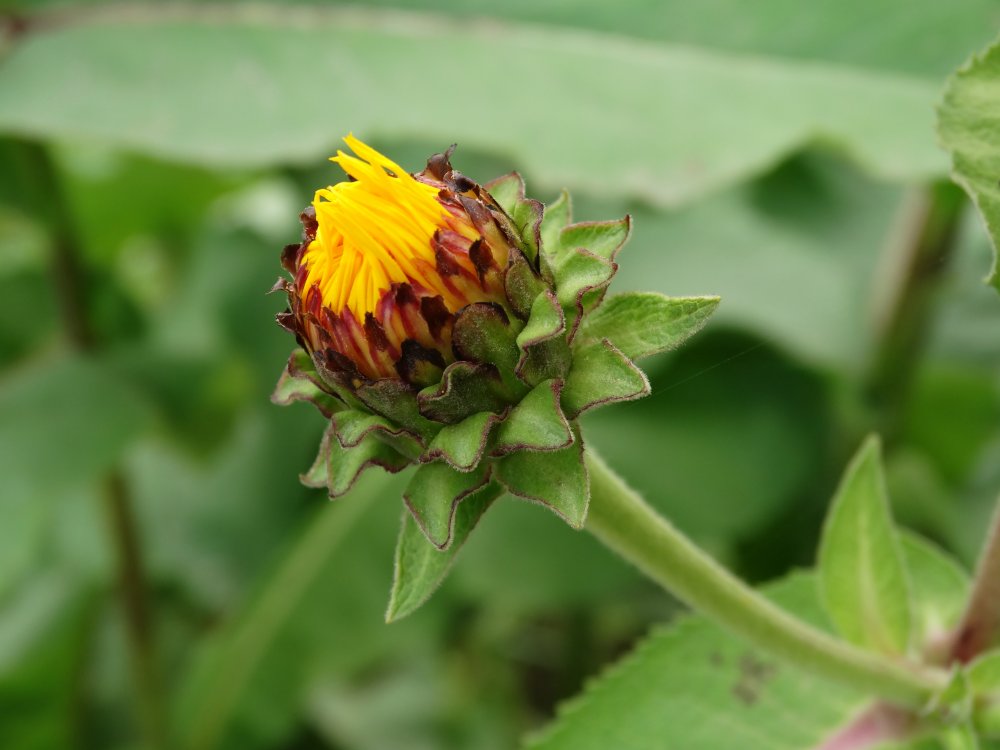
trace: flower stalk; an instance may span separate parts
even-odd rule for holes
[[[1000,642],[1000,501],[998,501],[989,533],[978,564],[969,601],[953,642],[951,655],[953,660],[967,663]]]
[[[732,575],[665,520],[588,448],[586,455],[592,494],[586,528],[599,540],[687,604],[710,617],[737,636],[777,658],[818,675],[906,707],[921,709],[946,686],[949,677],[945,672],[887,658],[856,648],[808,625],[786,613]]]

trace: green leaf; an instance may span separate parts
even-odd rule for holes
[[[973,694],[979,699],[974,716],[974,720],[978,729],[986,736],[1000,738],[1000,651],[991,651],[977,658],[968,668],[968,677]]]
[[[436,462],[419,466],[410,481],[403,495],[403,499],[418,525],[429,541],[441,550],[446,549],[453,538],[452,528],[456,510],[464,500],[485,486],[489,480],[490,468],[488,463],[471,472],[459,472],[446,463]]]
[[[984,52],[971,58],[949,81],[939,112],[938,128],[943,145],[951,152],[953,160],[953,178],[966,190],[977,206],[985,222],[994,251],[994,263],[987,280],[1000,292],[1000,270],[998,264],[997,249],[1000,243],[1000,137],[995,126],[1000,114],[1000,44],[995,44]]]
[[[81,357],[59,359],[11,373],[0,382],[0,474],[9,490],[22,492],[68,486],[94,478],[118,460],[120,456],[153,422],[153,407],[104,361]]]
[[[496,462],[496,477],[511,494],[547,506],[574,528],[583,528],[589,502],[589,480],[583,462],[583,446],[581,438],[577,430],[573,444],[566,448],[553,452],[519,451],[506,456]]]
[[[630,654],[589,683],[583,694],[561,706],[556,720],[526,744],[532,750],[657,750],[674,747],[695,750],[798,750],[821,747],[860,717],[872,701],[867,695],[836,685],[797,668],[772,661],[703,616],[682,616],[672,624],[658,627]],[[764,595],[795,616],[825,631],[831,626],[819,599],[815,574],[798,573],[763,589]],[[910,536],[904,546],[915,579],[944,583],[940,573],[954,564],[924,541]],[[917,609],[930,608],[948,596],[936,584],[917,590]],[[893,750],[923,750],[924,744],[891,744]],[[892,740],[895,732],[890,723],[881,739]]]
[[[968,674],[965,670],[956,665],[953,669],[947,685],[933,696],[928,705],[923,709],[922,714],[929,718],[939,726],[950,727],[953,731],[944,733],[944,736],[952,735],[958,742],[967,733],[963,731],[970,721],[974,699]],[[964,747],[960,743],[954,747]]]
[[[942,77],[963,59],[969,49],[984,45],[992,36],[997,7],[989,0],[955,0],[944,7],[937,3],[915,3],[910,0],[882,0],[870,24],[859,28],[857,18],[872,7],[864,0],[842,0],[838,3],[813,5],[809,14],[795,18],[794,30],[782,24],[788,20],[788,7],[783,0],[759,0],[750,6],[740,0],[717,0],[709,6],[674,0],[621,0],[615,4],[539,3],[532,0],[511,0],[501,5],[480,2],[457,5],[441,0],[432,0],[423,5],[449,11],[454,17],[480,19],[485,11],[504,19],[596,30],[656,41],[744,53],[802,63],[806,61],[844,64],[859,69]],[[913,39],[932,39],[941,28],[947,27],[949,33],[936,39],[934,44],[913,45]],[[729,23],[719,24],[719,18],[729,19]]]
[[[946,642],[959,622],[964,611],[970,586],[969,575],[952,558],[926,539],[905,531],[901,535],[902,549],[913,592],[914,605],[914,634],[916,644],[930,647]]]
[[[575,440],[570,425],[560,407],[560,393],[562,385],[558,380],[548,380],[539,384],[522,399],[510,412],[497,429],[491,451],[493,456],[500,456],[519,451],[558,451],[570,445]]]
[[[574,186],[602,195],[612,191],[671,206],[755,174],[807,142],[820,141],[843,150],[880,177],[915,180],[942,173],[945,164],[933,141],[931,106],[938,91],[937,81],[814,61],[806,64],[751,52],[743,55],[704,48],[521,25],[456,26],[429,15],[315,9],[305,25],[279,6],[244,11],[235,7],[221,19],[209,9],[166,10],[144,7],[141,21],[125,24],[97,16],[87,23],[47,26],[14,42],[0,71],[0,131],[44,138],[86,138],[197,164],[257,166],[316,160],[336,149],[336,135],[349,132],[397,137],[419,132],[442,143],[484,144],[513,156],[547,181],[542,187]],[[503,73],[481,86],[475,66],[455,70],[455,59],[503,60]],[[449,80],[452,94],[429,103],[426,82]],[[307,101],[312,102],[308,117],[288,118]],[[429,37],[449,55],[427,55]],[[316,78],[324,79],[323,97],[315,97]],[[593,148],[595,132],[608,147]],[[512,118],[509,103],[517,101],[519,115]],[[352,76],[330,74],[349,66]]]
[[[668,626],[659,628],[626,657],[590,683],[584,693],[560,707],[557,719],[525,745],[532,750],[658,750],[665,748],[700,750],[797,750],[816,747],[863,705],[866,697],[785,665],[779,664],[729,635],[720,627],[699,616],[687,616]],[[766,589],[767,595],[786,610],[815,623],[823,620],[815,595],[815,580],[801,573]]]
[[[644,373],[610,341],[606,339],[587,346],[575,348],[573,362],[562,393],[562,404],[569,419],[575,419],[584,411],[611,403],[642,398],[650,393],[650,384]]]
[[[470,471],[479,463],[484,453],[491,430],[500,420],[499,416],[489,412],[478,412],[456,424],[444,426],[435,437],[420,461],[443,460],[458,471]]]
[[[814,366],[847,374],[870,354],[874,334],[859,299],[875,299],[878,260],[903,195],[897,188],[870,180],[829,158],[812,153],[791,159],[765,177],[677,211],[666,212],[579,195],[574,202],[579,212],[597,216],[629,210],[634,213],[636,229],[614,282],[614,291],[657,291],[669,295],[718,294],[723,302],[712,317],[716,325],[748,332],[779,345],[796,359]]]
[[[457,507],[453,523],[452,542],[444,552],[429,542],[409,512],[404,512],[395,555],[395,573],[385,621],[391,622],[404,618],[415,611],[434,593],[446,576],[458,552],[481,517],[502,491],[498,485],[491,484],[467,498]]]
[[[846,470],[832,503],[825,523],[819,552],[818,569],[822,598],[829,614],[841,635],[851,642],[867,648],[889,654],[906,654],[912,644],[913,610],[910,581],[905,567],[901,546],[892,521],[882,468],[880,443],[873,435],[866,440]]]
[[[963,723],[961,725],[949,728],[941,732],[939,736],[942,743],[944,750],[980,750],[981,746],[977,735],[971,723]]]
[[[819,376],[782,356],[753,338],[722,331],[712,336],[698,337],[649,373],[655,397],[586,412],[581,418],[585,436],[632,487],[648,498],[657,509],[695,539],[708,540],[722,548],[760,534],[793,508],[801,508],[803,492],[814,493],[829,435],[825,423],[829,393]],[[790,549],[797,557],[815,553],[811,542],[779,533],[758,556],[790,565]]]
[[[400,480],[377,472],[362,479],[347,503],[319,504],[299,533],[292,536],[274,565],[263,569],[249,596],[239,602],[193,654],[193,668],[186,670],[179,688],[177,745],[194,750],[244,745],[248,736],[265,745],[280,744],[292,725],[319,668],[325,666],[343,674],[353,674],[377,658],[399,658],[414,651],[431,636],[426,627],[416,630],[403,626],[390,633],[383,626],[384,599],[378,583],[385,577],[385,564],[394,544],[399,513]]]
[[[67,570],[50,569],[41,572],[4,599],[0,620],[0,705],[4,705],[4,716],[0,726],[0,744],[5,747],[33,750],[73,746],[78,738],[74,719],[73,706],[78,697],[78,690],[74,679],[93,644],[91,639],[94,608],[86,587]]]
[[[610,297],[584,319],[579,335],[582,339],[598,341],[608,337],[626,357],[635,360],[675,348],[701,329],[718,307],[720,297],[669,297],[653,292],[631,292]]]

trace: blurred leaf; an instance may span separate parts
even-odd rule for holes
[[[840,634],[848,641],[876,651],[891,654],[906,654],[912,645],[913,627],[913,608],[910,579],[905,568],[903,554],[890,513],[878,438],[872,436],[865,441],[846,470],[831,505],[824,528],[818,558],[819,583],[825,607]]]
[[[422,9],[433,7],[453,17],[494,17],[543,23],[550,26],[571,26],[727,51],[791,58],[795,61],[823,60],[858,67],[943,77],[962,61],[968,50],[985,44],[1000,21],[1000,10],[992,0],[955,0],[946,7],[934,1],[882,0],[876,7],[864,0],[835,0],[813,3],[806,9],[792,0],[757,0],[751,5],[739,0],[710,0],[693,4],[682,0],[621,0],[613,4],[601,2],[565,2],[539,3],[534,0],[508,0],[501,5],[489,0],[467,0],[458,4],[443,0],[370,0],[366,5]]]
[[[918,638],[917,645],[930,646],[943,642],[958,624],[966,605],[967,594],[970,588],[969,574],[956,563],[953,558],[920,536],[904,532],[901,536],[902,550],[907,569],[911,571],[915,620],[914,631]]]
[[[831,159],[809,153],[787,161],[761,179],[673,212],[579,197],[574,206],[579,219],[628,211],[634,215],[633,236],[619,258],[620,268],[611,289],[619,291],[656,291],[668,295],[718,295],[723,299],[708,326],[728,325],[751,331],[784,347],[793,357],[812,364],[850,372],[864,363],[872,340],[867,300],[879,292],[873,285],[881,248],[890,229],[900,190],[876,184]]]
[[[994,263],[987,280],[1000,291],[1000,272],[996,253],[1000,236],[1000,188],[997,176],[1000,172],[1000,138],[997,134],[995,123],[1000,114],[1000,44],[995,44],[984,52],[971,58],[949,81],[939,112],[939,131],[943,144],[952,154],[955,180],[968,192],[979,209],[989,231],[994,249]]]
[[[265,402],[256,408],[243,407],[227,440],[210,452],[179,448],[174,441],[146,440],[136,446],[125,464],[140,518],[149,532],[144,535],[145,555],[156,573],[181,584],[189,596],[213,608],[234,604],[268,568],[269,563],[303,521],[308,509],[321,497],[299,485],[297,475],[308,467],[319,441],[320,416],[304,408],[279,409]]]
[[[231,10],[205,24],[212,11],[160,12],[148,5],[135,10],[128,24],[106,18],[37,32],[16,44],[0,70],[0,129],[55,138],[86,138],[206,165],[257,165],[314,160],[336,147],[335,135],[352,129],[369,137],[424,133],[446,143],[458,141],[515,154],[550,186],[570,185],[606,195],[609,190],[642,196],[661,205],[675,204],[754,174],[803,144],[818,141],[835,145],[879,177],[922,180],[945,170],[931,131],[936,82],[818,62],[811,64],[548,29],[458,26],[431,16],[316,10],[295,21],[279,9]],[[455,67],[454,60],[488,60],[503,72],[479,86],[479,67]],[[443,80],[458,94],[428,97],[427,84]],[[309,102],[309,116],[289,117]],[[518,102],[518,116],[510,116],[511,101]],[[315,96],[316,81],[322,80],[323,96]],[[427,54],[431,45],[448,54]],[[595,141],[614,147],[590,148]]]
[[[202,218],[215,199],[245,182],[247,174],[207,170],[200,167],[170,163],[87,144],[68,143],[53,149],[54,159],[60,170],[61,189],[69,207],[75,235],[86,259],[91,263],[114,269],[120,275],[131,278],[143,273],[159,273],[158,283],[168,288],[174,283],[174,256],[191,244],[191,235],[200,228]],[[163,243],[162,251],[167,255],[159,269],[151,267],[156,260],[143,253],[142,242],[152,243],[155,237]]]
[[[1000,19],[1000,11],[991,0],[955,0],[945,7],[935,2],[904,0],[884,0],[874,7],[862,0],[813,3],[807,12],[790,0],[758,0],[752,7],[739,0],[714,0],[695,4],[677,0],[621,0],[613,5],[599,2],[572,2],[539,3],[534,0],[510,0],[500,5],[490,0],[467,0],[459,5],[445,0],[369,0],[365,6],[438,10],[453,18],[479,19],[489,17],[605,31],[659,41],[669,41],[736,52],[836,62],[854,66],[914,74],[945,75],[962,61],[969,49],[984,46]],[[64,0],[9,0],[27,11],[61,4]],[[288,6],[322,5],[315,0],[278,0],[273,4]],[[239,5],[245,0],[219,0],[219,4]],[[948,34],[937,33],[947,27]]]
[[[940,735],[944,750],[980,750],[981,746],[979,738],[972,726],[968,722],[963,724],[945,729]]]
[[[16,362],[31,352],[55,339],[58,333],[56,309],[57,299],[50,280],[39,268],[9,275],[0,273],[0,366],[5,367]]]
[[[210,451],[218,448],[230,432],[241,408],[247,405],[248,397],[253,395],[252,377],[244,363],[233,357],[213,356],[170,352],[155,346],[125,348],[115,353],[119,371],[127,376],[132,387],[146,396],[155,409],[161,424],[165,426],[177,446],[189,451],[204,460]]]
[[[373,668],[379,661],[432,648],[432,634],[439,621],[430,615],[389,626],[384,624],[385,593],[391,574],[392,547],[397,533],[402,485],[400,478],[374,472],[363,479],[351,494],[331,505],[322,502],[319,512],[264,576],[256,596],[236,616],[203,645],[196,664],[180,693],[177,715],[179,731],[189,749],[224,747],[273,747],[276,740],[286,735],[301,711],[310,686],[317,678],[347,677],[360,667]]]
[[[651,750],[664,747],[682,747],[686,750],[732,750],[799,750],[815,746],[862,705],[865,697],[763,656],[700,617],[686,617],[678,623],[656,631],[632,653],[591,684],[583,695],[563,706],[555,722],[526,745],[534,750]],[[798,575],[767,589],[771,598],[786,609],[813,622],[823,622],[815,596],[815,582],[810,576]]]
[[[451,574],[454,583],[449,583],[487,612],[505,616],[515,613],[527,615],[579,606],[607,604],[610,600],[627,595],[643,583],[636,572],[604,548],[589,535],[569,528],[562,520],[531,504],[509,497],[501,498],[484,518]]]
[[[6,594],[9,588],[37,564],[37,557],[45,535],[45,528],[51,508],[34,493],[14,490],[4,493],[0,498],[0,513],[4,520],[0,527],[0,602]]]
[[[63,487],[92,478],[114,463],[122,452],[150,423],[151,411],[147,403],[102,361],[78,357],[58,359],[22,369],[0,380],[0,473],[8,487],[18,489]]]
[[[259,678],[257,673],[262,661],[287,625],[287,620],[295,615],[314,580],[346,534],[350,533],[355,521],[365,507],[359,497],[354,502],[326,508],[294,547],[258,598],[233,627],[230,636],[216,653],[212,670],[202,670],[202,682],[193,686],[199,699],[191,699],[182,729],[185,747],[193,748],[212,748],[218,746],[246,693]]]
[[[0,704],[4,718],[0,723],[0,746],[23,750],[46,750],[57,747],[73,747],[76,738],[72,704],[76,696],[74,673],[81,663],[81,651],[86,641],[85,625],[89,609],[89,595],[79,581],[52,571],[46,571],[34,576],[12,595],[5,597],[0,615]]]
[[[976,716],[977,722],[984,734],[1000,738],[1000,651],[993,651],[982,655],[970,665],[968,673],[970,684],[977,695],[982,697],[982,704]]]
[[[616,405],[583,417],[584,435],[625,479],[677,525],[700,540],[726,544],[754,533],[791,503],[803,503],[802,493],[812,491],[819,465],[817,458],[827,437],[828,410],[822,387],[814,375],[800,369],[754,339],[704,332],[673,354],[666,367],[650,368],[653,395],[641,401]]]
[[[974,369],[964,363],[958,367],[953,360],[946,363],[925,365],[917,374],[909,404],[905,427],[907,442],[924,450],[934,458],[937,467],[950,482],[961,483],[975,463],[982,445],[993,435],[1000,420],[1000,384],[991,368],[986,367]]]
[[[390,666],[361,681],[325,680],[312,689],[309,696],[308,717],[313,727],[333,747],[360,750],[508,750],[516,745],[518,735],[517,708],[509,699],[508,686],[494,671],[488,680],[467,679],[455,673],[455,661],[446,655],[435,654]]]

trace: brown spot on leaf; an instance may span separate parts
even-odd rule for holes
[[[772,663],[762,661],[751,653],[746,653],[738,661],[739,676],[731,691],[734,697],[747,706],[752,706],[757,703],[766,684],[777,674],[777,666]]]

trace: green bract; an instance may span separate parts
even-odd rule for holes
[[[389,617],[400,617],[420,605],[442,578],[456,550],[494,499],[505,493],[546,506],[575,528],[583,527],[589,502],[589,482],[583,459],[584,442],[576,420],[583,412],[612,403],[640,398],[650,393],[649,381],[632,360],[672,348],[702,327],[719,302],[717,297],[670,298],[649,292],[606,296],[618,266],[617,257],[631,230],[630,218],[601,222],[572,223],[569,195],[565,194],[547,208],[525,196],[523,180],[515,172],[483,186],[483,203],[505,214],[499,219],[516,234],[503,275],[504,304],[477,301],[456,312],[450,340],[454,361],[430,375],[423,387],[395,378],[348,382],[329,373],[321,358],[295,349],[272,397],[278,404],[309,400],[330,420],[314,465],[301,477],[309,486],[326,487],[332,498],[346,493],[365,469],[377,465],[393,473],[414,464],[416,468],[402,496],[407,508],[397,556],[397,578]]]

